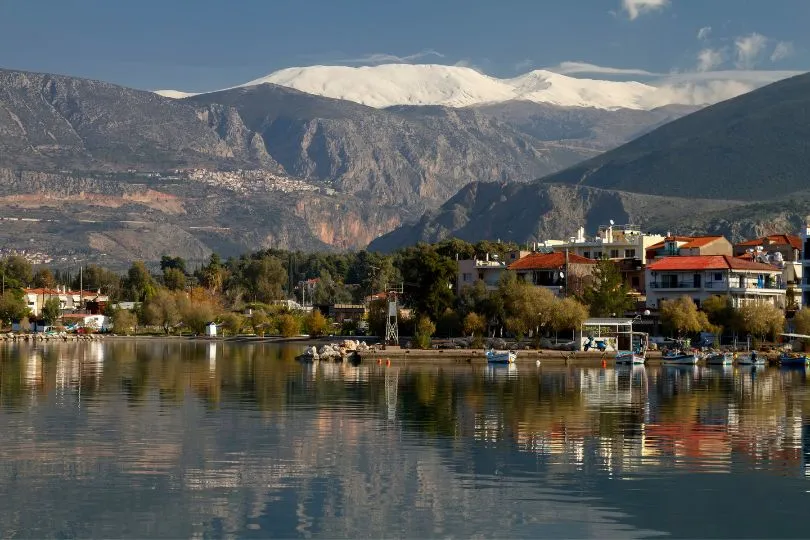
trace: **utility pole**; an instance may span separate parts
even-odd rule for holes
[[[566,247],[565,252],[565,268],[564,273],[565,271],[564,282],[564,296],[567,297],[569,290],[569,280],[570,276],[569,271],[569,251]]]
[[[83,308],[83,267],[84,266],[80,265],[80,296],[79,309],[82,310]]]

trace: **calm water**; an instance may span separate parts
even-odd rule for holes
[[[264,345],[150,342],[86,343],[0,347],[0,536],[5,537],[398,537],[655,537],[807,537],[804,513],[810,502],[810,409],[805,372],[770,369],[577,368],[521,367],[516,371],[466,366],[429,367],[301,365],[294,361],[295,350]]]

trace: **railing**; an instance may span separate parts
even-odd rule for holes
[[[696,285],[692,282],[682,282],[678,283],[650,283],[649,286],[650,288],[659,289],[697,289],[701,288],[700,285]]]

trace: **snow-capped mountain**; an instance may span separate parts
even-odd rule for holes
[[[610,110],[623,108],[641,110],[648,110],[667,105],[706,105],[737,96],[774,81],[797,74],[790,72],[760,72],[750,71],[707,73],[666,76],[647,83],[632,81],[614,81],[572,77],[546,70],[536,70],[511,79],[499,79],[466,67],[439,65],[387,64],[361,67],[333,66],[318,66],[287,68],[235,87],[247,87],[270,83],[321,96],[349,101],[379,108],[401,105],[438,105],[450,107],[462,107],[519,100],[566,107],[589,107]],[[165,97],[182,98],[193,94],[171,90],[157,91]]]

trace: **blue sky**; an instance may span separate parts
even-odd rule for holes
[[[465,0],[417,0],[398,2],[383,0],[131,0],[0,0],[0,67],[61,73],[99,79],[143,89],[172,88],[193,91],[211,90],[239,84],[285,67],[324,64],[359,65],[398,61],[468,65],[494,76],[505,77],[538,68],[562,65],[558,70],[573,74],[601,70],[563,63],[574,62],[659,73],[725,70],[807,70],[810,66],[810,0]]]

